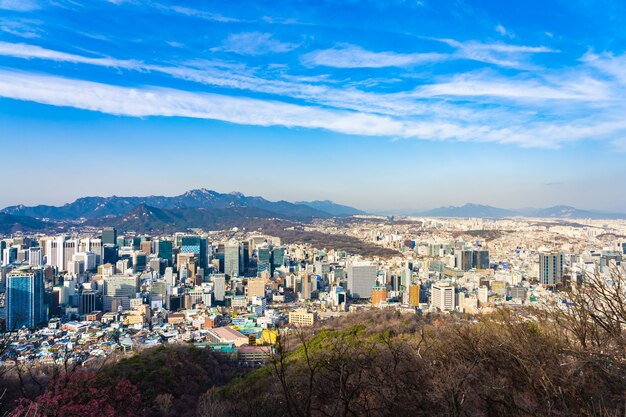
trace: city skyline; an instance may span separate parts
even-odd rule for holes
[[[626,211],[626,196],[617,192],[626,173],[623,112],[626,82],[624,46],[626,5],[613,0],[598,7],[587,2],[532,2],[521,5],[459,1],[373,2],[300,4],[284,7],[271,3],[191,4],[129,0],[86,2],[1,0],[0,11],[0,143],[5,154],[25,157],[3,159],[3,168],[24,180],[5,184],[0,205],[62,204],[87,195],[174,195],[185,190],[204,187],[226,192],[234,190],[275,200],[330,200],[369,211],[422,209],[474,203],[510,208],[563,205],[610,211]],[[47,167],[45,173],[24,161]]]

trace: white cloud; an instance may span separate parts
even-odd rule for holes
[[[310,106],[303,106],[273,101],[152,87],[129,88],[52,76],[10,71],[0,71],[0,96],[58,106],[65,106],[117,115],[137,117],[158,116],[211,119],[234,123],[261,126],[278,126],[323,129],[346,134],[439,140],[448,140],[510,143],[528,147],[554,148],[566,143],[583,139],[597,139],[620,133],[626,133],[626,121],[621,115],[615,115],[611,118],[598,119],[593,117],[581,118],[575,121],[539,122],[530,120],[525,123],[510,124],[510,120],[497,119],[497,113],[484,123],[473,123],[457,118],[440,119],[436,117],[415,119],[399,118],[339,110],[333,110]]]
[[[303,64],[310,66],[325,66],[339,68],[369,68],[400,67],[413,66],[441,61],[446,59],[448,55],[436,53],[423,53],[401,54],[393,52],[374,52],[368,51],[360,47],[352,45],[346,45],[341,47],[323,50],[317,50],[303,55],[302,60]]]
[[[262,78],[245,65],[213,61],[190,61],[181,66],[149,64],[134,60],[122,60],[108,57],[96,58],[51,50],[32,45],[0,42],[0,55],[32,59],[42,59],[147,72],[158,72],[176,78],[211,86],[236,89],[250,93],[259,93],[303,101],[303,105],[288,104],[284,102],[189,92],[152,87],[134,89],[55,77],[7,71],[0,72],[0,80],[3,84],[1,95],[12,98],[131,116],[175,116],[204,118],[264,126],[275,125],[328,129],[342,133],[437,140],[482,141],[517,144],[521,146],[558,147],[565,143],[586,139],[601,139],[615,142],[614,137],[626,137],[624,115],[626,111],[626,78],[622,78],[625,56],[586,54],[578,67],[537,73],[524,72],[514,77],[505,77],[492,70],[478,71],[446,77],[419,86],[412,90],[393,93],[368,92],[357,89],[364,84],[341,83],[336,86],[324,76],[304,77]],[[268,74],[274,76],[285,69],[279,68]]]
[[[505,36],[510,38],[514,38],[515,36],[516,35],[512,32],[506,29],[503,25],[499,24],[495,26],[495,31],[502,36]]]
[[[39,9],[41,6],[37,1],[33,0],[0,0],[0,9],[16,11],[30,11]]]
[[[442,42],[456,49],[454,56],[458,59],[465,59],[497,65],[498,66],[522,69],[530,69],[533,67],[527,61],[528,55],[532,54],[547,53],[555,53],[560,51],[543,46],[535,46],[513,45],[499,42],[493,43],[484,43],[473,41],[461,42],[451,39],[432,39],[437,41]]]
[[[102,58],[94,58],[41,48],[37,46],[20,43],[9,43],[0,41],[0,55],[29,59],[34,58],[66,62],[78,63],[102,66],[135,69],[139,69],[141,65],[140,61],[130,60],[120,60],[106,57]]]
[[[39,28],[40,22],[34,20],[24,19],[14,19],[16,18],[8,19],[2,18],[0,21],[0,31],[16,36],[28,39],[37,38],[41,36],[42,30]]]
[[[214,21],[223,23],[244,22],[245,20],[240,19],[221,15],[221,14],[203,10],[196,9],[180,6],[172,6],[160,4],[153,4],[154,7],[163,12],[171,12],[190,17],[193,17],[205,20]]]
[[[335,48],[313,51],[302,56],[303,65],[314,66],[325,66],[339,68],[369,68],[402,67],[414,66],[454,59],[464,59],[493,64],[504,67],[521,68],[527,68],[531,66],[525,61],[529,54],[559,52],[550,48],[542,46],[521,46],[502,43],[491,43],[487,44],[473,41],[461,42],[451,39],[432,39],[446,44],[457,50],[452,53],[416,53],[404,54],[392,52],[373,52],[354,45],[343,45]]]
[[[268,33],[252,32],[232,34],[222,42],[222,46],[216,49],[228,52],[233,52],[242,55],[262,55],[272,53],[285,53],[297,48],[300,45],[293,43],[282,42],[272,38],[272,35]]]

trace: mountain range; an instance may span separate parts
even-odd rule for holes
[[[180,195],[171,197],[161,196],[133,197],[84,197],[62,206],[39,205],[30,207],[22,205],[6,207],[2,212],[10,215],[31,217],[39,219],[60,220],[73,220],[123,216],[138,206],[143,204],[154,208],[165,209],[200,208],[205,209],[226,209],[236,207],[251,207],[268,211],[278,216],[292,219],[305,220],[313,218],[325,218],[363,213],[359,210],[327,201],[322,202],[318,201],[293,203],[285,201],[272,202],[261,197],[247,196],[237,192],[227,193],[221,193],[203,188],[186,192]]]
[[[58,229],[63,224],[92,226],[96,227],[113,226],[123,230],[132,230],[144,232],[155,231],[167,232],[197,227],[215,230],[234,227],[253,227],[273,221],[308,222],[315,218],[343,217],[367,213],[361,210],[326,200],[290,202],[284,200],[273,202],[257,196],[246,196],[239,192],[221,193],[203,188],[189,191],[177,196],[118,197],[84,197],[61,206],[42,205],[32,206],[19,205],[7,207],[0,211],[0,233],[9,234],[18,231],[38,231]],[[420,212],[406,212],[402,214],[429,217],[472,217],[493,218],[524,217],[572,219],[626,219],[626,214],[577,209],[570,206],[558,206],[543,208],[506,209],[476,204],[466,204],[462,206],[448,206]]]
[[[416,215],[431,217],[471,217],[494,218],[519,217],[549,218],[572,219],[626,219],[626,214],[622,213],[614,213],[592,210],[582,210],[570,206],[560,205],[547,208],[536,208],[504,209],[485,205],[473,204],[466,204],[462,206],[450,206],[414,213]]]

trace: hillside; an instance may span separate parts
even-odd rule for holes
[[[469,320],[453,316],[433,316],[405,315],[389,310],[370,310],[332,319],[313,329],[296,330],[280,339],[271,363],[257,369],[239,365],[209,351],[183,345],[152,348],[120,361],[90,370],[78,369],[66,378],[49,382],[45,392],[29,400],[23,400],[12,417],[32,415],[31,409],[68,410],[74,407],[83,411],[80,415],[153,416],[255,416],[259,417],[332,416],[412,417],[553,416],[566,417],[623,415],[626,366],[621,359],[623,344],[605,333],[596,334],[604,343],[584,346],[561,326],[540,317],[530,322],[523,315],[504,310],[492,315]],[[10,383],[10,377],[4,374],[3,383]],[[10,395],[20,394],[11,388]],[[91,391],[90,397],[79,394]]]
[[[0,212],[0,234],[4,234],[6,235],[20,231],[23,232],[28,232],[45,230],[53,226],[46,222],[27,216],[16,216]]]

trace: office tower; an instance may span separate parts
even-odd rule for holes
[[[144,252],[147,256],[148,255],[152,254],[152,242],[147,240],[146,241],[142,241],[140,244],[140,250]]]
[[[132,258],[133,262],[133,269],[135,272],[140,271],[144,271],[146,267],[147,259],[147,258],[146,254],[142,251],[135,251]]]
[[[8,274],[6,280],[6,304],[5,309],[7,330],[15,330],[24,326],[28,328],[32,328],[46,320],[44,302],[44,283],[43,272],[41,269],[29,268],[21,268]]]
[[[228,244],[224,246],[224,273],[230,277],[234,277],[239,276],[241,272],[240,267],[240,246],[237,242],[233,242]]]
[[[376,306],[387,301],[387,288],[384,286],[374,286],[372,289],[372,305]]]
[[[0,242],[0,263],[1,265],[5,265],[4,260],[4,250],[5,250],[7,246],[7,242],[3,240],[1,241]]]
[[[272,261],[271,259],[272,267],[272,274],[275,269],[280,267],[283,266],[284,262],[285,254],[285,249],[281,247],[274,247],[272,250]]]
[[[271,267],[270,261],[270,251],[269,247],[265,246],[266,247],[259,247],[257,251],[257,275],[265,271],[269,271]]]
[[[158,251],[158,255],[161,259],[166,260],[169,267],[173,266],[173,241],[159,240],[157,245]]]
[[[456,267],[464,271],[470,271],[473,267],[473,250],[456,250],[455,256],[456,258]]]
[[[105,244],[102,250],[103,254],[102,263],[105,264],[107,263],[114,264],[118,261],[119,258],[118,253],[118,249],[117,245]]]
[[[171,286],[175,286],[175,276],[173,271],[173,267],[166,267],[165,270],[164,275],[164,279],[167,284]]]
[[[420,293],[421,289],[419,285],[412,284],[408,286],[409,294],[409,305],[415,307],[419,306],[420,302]]]
[[[299,284],[297,284],[297,291],[301,299],[305,300],[311,298],[311,279],[310,274],[306,273],[302,275],[298,279]]]
[[[440,282],[432,285],[431,292],[431,306],[437,308],[442,311],[449,311],[454,310],[455,306],[455,296],[454,287],[448,283],[444,282]]]
[[[97,310],[98,310],[97,303],[97,293],[93,291],[84,291],[80,294],[79,303],[79,315],[85,315]]]
[[[265,281],[259,277],[255,279],[249,279],[247,286],[247,295],[249,299],[255,296],[258,297],[265,297]]]
[[[130,298],[134,297],[139,290],[139,276],[114,275],[103,279],[104,285],[103,295],[104,311],[112,311],[112,303],[114,299],[118,299],[124,308],[128,308],[130,305]]]
[[[202,268],[207,268],[207,259],[206,255],[207,251],[207,240],[198,236],[184,236],[181,240],[181,253],[190,253],[195,254],[198,261],[198,265]]]
[[[539,254],[539,282],[544,285],[553,285],[561,283],[563,275],[563,254],[560,252],[552,252],[548,253],[543,253]]]
[[[214,274],[210,276],[214,284],[213,288],[214,296],[215,300],[219,302],[223,302],[225,297],[226,282],[226,278],[224,274]]]
[[[121,247],[119,248],[126,246],[126,238],[123,236],[118,236],[116,240],[116,246]]]
[[[489,269],[489,250],[474,250],[472,254],[472,264],[473,268],[480,269]]]
[[[4,249],[3,254],[3,266],[5,266],[16,262],[17,261],[17,257],[18,251],[16,247],[8,247]]]
[[[43,256],[42,249],[39,247],[32,247],[28,249],[28,262],[30,266],[42,266],[43,264]]]
[[[241,249],[241,253],[242,263],[244,271],[248,269],[249,268],[250,250],[250,245],[249,241],[244,241],[242,244]]]
[[[377,276],[377,267],[368,263],[351,263],[347,269],[347,290],[351,298],[359,298],[363,299],[372,297],[372,287],[376,284]]]
[[[67,238],[66,236],[58,236],[57,238],[51,239],[46,240],[46,265],[54,267],[59,271],[65,270],[65,266],[64,262],[65,258],[65,242]]]
[[[117,233],[116,229],[112,227],[108,227],[103,229],[101,240],[103,245],[108,244],[113,245],[117,245],[118,243],[117,239],[118,239]]]
[[[81,244],[78,252],[92,252],[95,256],[95,262],[96,266],[103,263],[103,247],[102,240],[100,239],[87,238],[81,240]]]

